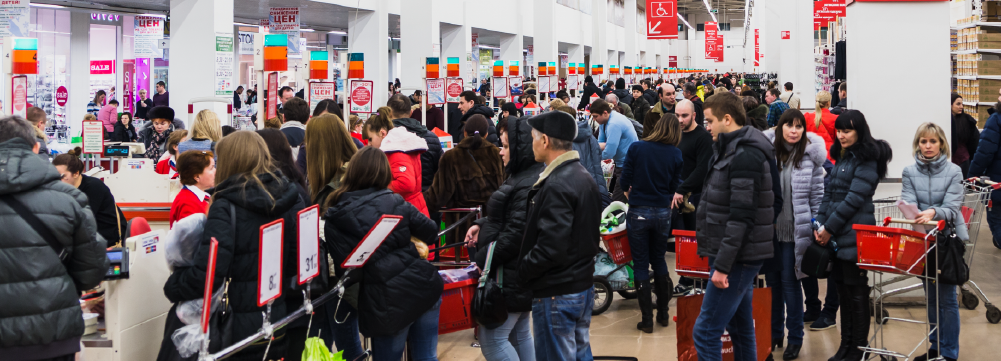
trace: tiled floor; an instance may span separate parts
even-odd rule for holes
[[[592,318],[591,343],[594,355],[634,356],[642,360],[677,360],[675,323],[665,328],[657,326],[653,334],[644,334],[634,328],[640,316],[636,300],[625,300],[617,295],[608,312]],[[960,314],[962,325],[960,343],[961,347],[960,360],[1001,360],[1001,324],[991,324],[987,321],[985,308],[982,302],[975,310],[968,310],[961,307]],[[973,264],[972,277],[989,297],[1001,306],[1001,250],[992,246],[990,231],[984,222],[980,232],[980,239]],[[474,340],[472,330],[440,336],[438,351],[440,360],[484,360],[479,348],[469,347]],[[824,331],[806,332],[805,341],[799,360],[824,361],[835,353],[840,341],[838,328],[832,328]],[[884,339],[888,348],[906,354],[919,343],[925,326],[891,321],[884,329]],[[889,307],[891,317],[896,317],[925,320],[925,307]],[[674,255],[669,253],[667,259],[669,265],[674,265]],[[777,360],[781,360],[781,349],[774,354]],[[881,186],[881,193],[893,193]],[[672,315],[676,314],[673,306],[677,300],[672,300]],[[923,347],[914,355],[924,354]],[[820,288],[822,293],[826,289],[822,284]]]

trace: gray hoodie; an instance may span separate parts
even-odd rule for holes
[[[593,131],[587,121],[580,121],[578,124],[578,132],[576,137],[573,142],[573,149],[579,153],[581,165],[587,170],[594,179],[601,194],[603,208],[612,202],[607,188],[607,184],[601,166],[601,151],[597,139],[593,136]]]

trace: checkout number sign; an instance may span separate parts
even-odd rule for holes
[[[397,215],[383,215],[375,225],[373,226],[362,240],[342,263],[341,268],[357,268],[362,267],[382,243],[391,233],[402,219],[402,217]]]
[[[319,274],[319,216],[318,205],[314,205],[303,210],[298,213],[298,255],[299,271],[298,284],[304,284],[308,282]]]
[[[281,295],[281,291],[283,284],[282,280],[283,232],[284,220],[280,219],[260,227],[259,251],[258,306],[264,306]]]

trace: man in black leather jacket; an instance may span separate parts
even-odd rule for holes
[[[545,163],[546,167],[529,193],[529,208],[518,273],[523,285],[533,293],[533,324],[537,360],[591,359],[591,353],[588,338],[590,321],[594,298],[593,282],[594,258],[598,251],[601,200],[594,180],[580,162],[578,153],[571,148],[579,127],[573,117],[563,112],[555,111],[530,118],[529,123],[533,129],[533,149],[536,161]],[[572,327],[574,332],[554,333],[554,326]]]

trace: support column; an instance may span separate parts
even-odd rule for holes
[[[575,64],[584,64],[584,46],[580,44],[569,44],[568,47],[568,63],[574,63],[578,69],[583,66]],[[575,72],[577,75],[579,83],[583,83],[584,74],[580,74]],[[571,93],[574,94],[574,99],[580,97],[580,92],[574,91]],[[576,84],[568,84],[568,89],[575,89]]]
[[[170,0],[170,23],[171,43],[169,72],[171,81],[166,85],[170,96],[169,103],[175,112],[175,117],[187,121],[187,106],[189,99],[199,97],[215,97],[215,35],[233,35],[234,0]],[[210,109],[223,118],[227,113],[226,103],[199,103],[194,106],[195,113],[203,109]]]
[[[951,132],[950,111],[946,106],[909,107],[893,105],[908,104],[944,104],[950,93],[951,73],[949,56],[905,57],[905,52],[919,49],[926,54],[947,54],[950,50],[950,35],[944,31],[950,24],[950,2],[940,1],[923,2],[856,2],[847,7],[846,28],[854,35],[847,43],[847,82],[849,86],[848,108],[860,110],[865,115],[874,138],[887,140],[892,148],[894,157],[888,168],[887,178],[900,178],[904,167],[914,163],[911,146],[915,129],[924,122],[936,122],[946,133],[947,138]],[[899,79],[901,89],[923,89],[913,94],[880,91],[880,87],[885,87],[885,79]],[[895,34],[903,26],[907,26],[909,35],[894,37],[893,41],[882,41],[857,34]],[[997,94],[998,88],[981,88],[980,94]],[[913,19],[921,19],[921,26],[913,26]]]
[[[439,42],[440,26],[432,6],[432,0],[407,0],[400,2],[400,12],[405,15],[400,17],[400,41],[401,53],[398,58],[401,63],[399,76],[405,94],[409,94],[416,90],[425,88],[423,80],[425,74],[424,69],[426,58],[432,56],[433,45]],[[446,61],[441,58],[440,65],[441,71],[444,75]],[[377,83],[377,90],[379,85],[385,83]],[[369,69],[367,63],[365,69]],[[366,63],[368,58],[366,53]]]
[[[364,53],[365,80],[373,81],[373,112],[377,108],[385,105],[388,99],[387,85],[388,81],[388,56],[389,46],[387,0],[371,0],[371,7],[375,11],[355,10],[349,10],[348,15],[349,22],[348,27],[348,53]],[[430,47],[426,50],[430,53]]]
[[[469,89],[470,76],[476,65],[471,63],[472,40],[470,28],[465,25],[442,24],[440,26],[442,46],[442,58],[446,59],[449,57],[458,57],[460,61],[460,75],[464,81],[464,88]]]
[[[89,65],[90,55],[89,51],[90,31],[90,14],[85,12],[71,12],[70,59],[68,63],[70,77],[68,87],[69,95],[66,109],[67,115],[65,119],[71,136],[79,134],[82,130],[82,120],[86,112],[86,104],[90,101],[89,94],[90,70]],[[4,104],[9,109],[10,105]]]
[[[602,65],[604,68],[604,73],[607,74],[608,62],[608,54],[606,34],[606,28],[607,24],[606,13],[608,5],[607,0],[582,0],[585,1],[592,1],[592,9],[591,13],[592,27],[592,44],[590,54],[590,65]],[[590,76],[591,68],[586,70]],[[594,80],[597,84],[597,79]]]
[[[624,57],[619,67],[628,66],[635,68],[639,66],[639,53],[637,44],[638,36],[636,29],[637,27],[636,16],[637,10],[636,0],[624,0],[624,45],[623,47]],[[620,74],[624,74],[624,71],[620,70]]]
[[[534,26],[533,44],[534,46],[534,61],[536,65],[541,62],[559,62],[558,49],[558,44],[555,36],[556,30],[556,23],[550,16],[542,16],[538,14],[556,14],[556,0],[540,0],[534,2],[534,13],[537,16],[533,16]],[[538,100],[541,102],[543,92],[540,91]]]

